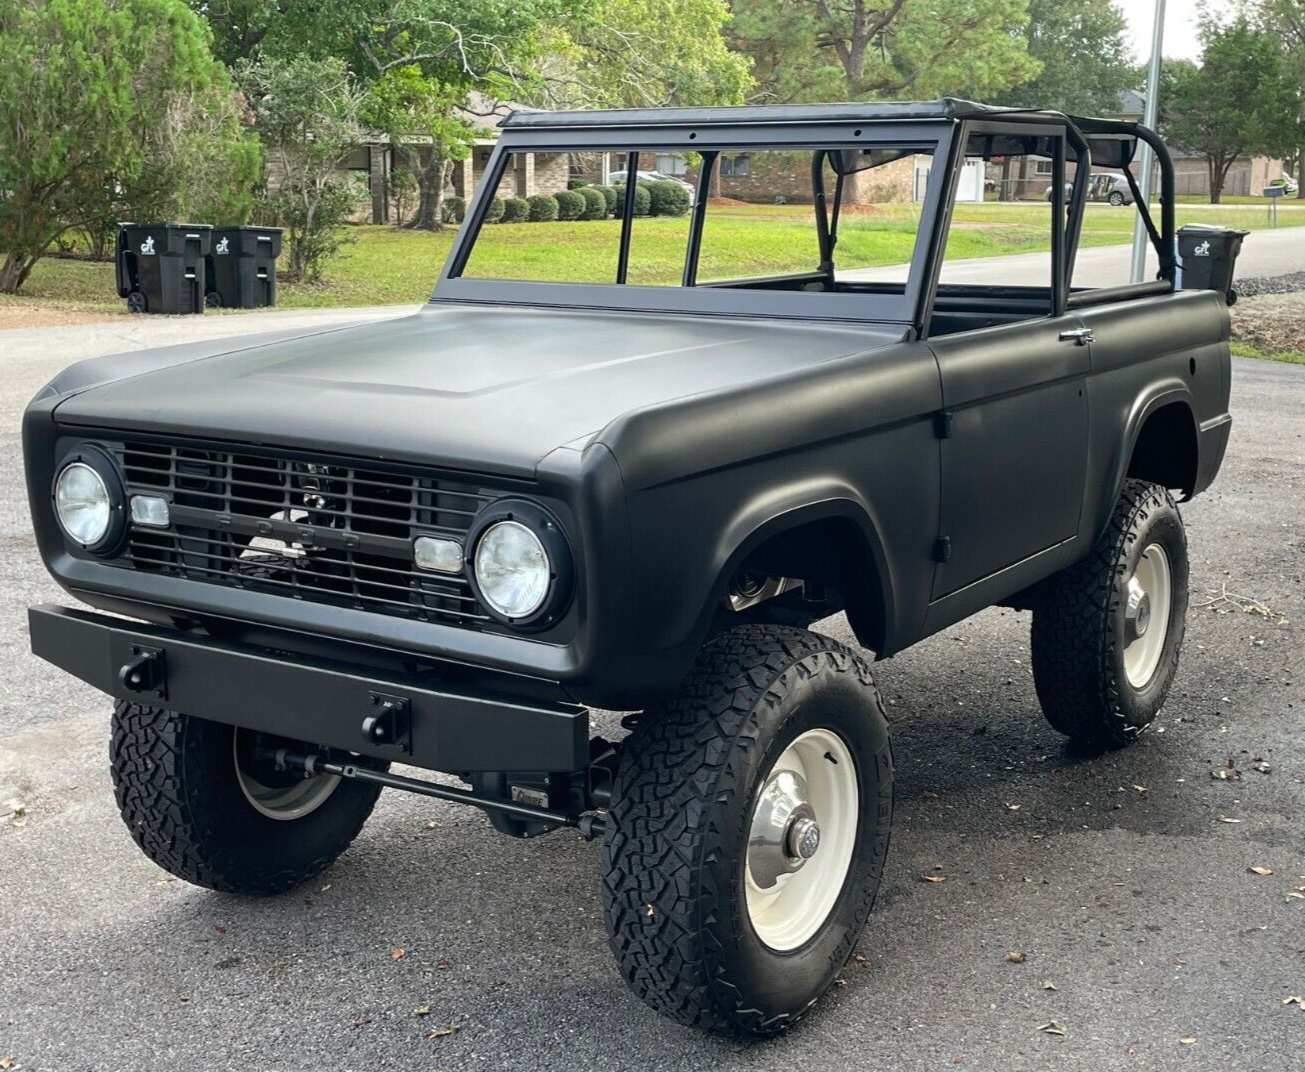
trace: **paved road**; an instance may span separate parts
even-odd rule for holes
[[[1050,253],[1045,251],[1004,256],[950,260],[944,263],[943,282],[961,284],[1047,285],[1050,275]],[[1305,261],[1302,251],[1305,233],[1299,226],[1283,226],[1273,230],[1254,231],[1245,239],[1237,265],[1237,277],[1262,277],[1282,275],[1300,271]],[[1076,257],[1073,285],[1085,287],[1113,286],[1129,282],[1131,246],[1124,244],[1081,248]],[[896,265],[884,267],[852,270],[837,273],[845,280],[902,281],[908,276],[910,265]],[[1159,264],[1153,252],[1149,251],[1147,277],[1153,279]]]
[[[1300,682],[1305,669],[1305,368],[1243,361],[1235,363],[1235,433],[1221,482],[1187,508],[1197,603],[1231,592],[1273,609],[1267,618],[1222,601],[1193,610],[1181,672],[1158,732],[1130,750],[1098,758],[1075,754],[1041,721],[1028,674],[1027,615],[992,609],[879,666],[899,766],[896,823],[883,894],[860,950],[865,959],[796,1032],[763,1044],[702,1038],[651,1015],[619,982],[603,943],[594,846],[566,833],[526,844],[497,837],[480,814],[396,794],[386,796],[353,849],[313,886],[278,900],[249,902],[173,882],[136,852],[113,806],[106,766],[106,701],[28,656],[19,607],[58,596],[30,545],[15,434],[22,401],[76,351],[63,335],[59,344],[5,365],[0,424],[0,575],[7,597],[0,619],[0,802],[20,798],[29,808],[25,827],[0,821],[0,1047],[27,1070],[565,1070],[892,1070],[1203,1070],[1299,1068],[1305,1045],[1305,1010],[1284,1000],[1305,993],[1305,902],[1287,895],[1305,884],[1305,739]],[[1212,779],[1231,757],[1241,780]],[[842,618],[826,628],[850,640]],[[1054,1020],[1065,1037],[1038,1030]]]

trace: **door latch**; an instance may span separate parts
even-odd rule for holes
[[[1059,340],[1063,342],[1071,341],[1080,346],[1085,346],[1095,342],[1095,338],[1093,329],[1085,327],[1084,328],[1072,329],[1062,331],[1059,335]]]

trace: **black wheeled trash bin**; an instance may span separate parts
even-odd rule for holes
[[[205,296],[207,307],[252,308],[274,306],[276,302],[276,261],[281,251],[282,229],[273,227],[240,226],[214,229],[208,260],[208,289]]]
[[[1236,302],[1238,296],[1232,286],[1236,262],[1244,237],[1250,232],[1203,224],[1187,224],[1178,230],[1179,261],[1182,267],[1181,290],[1212,290],[1223,294],[1229,306]]]
[[[209,250],[211,226],[206,224],[160,223],[121,223],[117,232],[115,258],[118,294],[127,300],[128,309],[133,312],[195,314],[204,312],[205,276],[205,258]]]

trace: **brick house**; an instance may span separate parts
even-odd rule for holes
[[[366,139],[349,154],[341,171],[367,184],[371,203],[359,212],[354,222],[397,223],[386,180],[404,165],[386,135],[374,135]],[[467,158],[450,163],[446,193],[468,198],[484,176],[497,136],[498,128],[514,106],[472,93],[469,110],[459,109],[459,114],[481,130]],[[528,197],[538,192],[555,192],[566,188],[571,166],[568,154],[537,154],[525,155],[499,185],[498,196]],[[423,149],[417,139],[417,151],[423,164],[429,159],[429,149]]]

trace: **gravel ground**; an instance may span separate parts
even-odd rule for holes
[[[0,331],[15,329],[25,329],[84,324],[111,321],[118,318],[120,314],[64,308],[38,303],[26,303],[21,301],[3,300],[0,304]]]
[[[1305,289],[1267,290],[1258,295],[1240,299],[1232,308],[1233,337],[1269,353],[1285,351],[1305,352]],[[1305,288],[1305,275],[1301,285]]]
[[[106,766],[107,702],[27,654],[20,606],[59,595],[41,567],[28,534],[16,439],[18,406],[62,360],[32,358],[2,391],[0,568],[10,608],[0,615],[0,800],[21,799],[27,813],[0,823],[0,1050],[22,1070],[466,1070],[859,1070],[1155,1070],[1300,1069],[1305,1043],[1305,967],[1305,865],[1305,754],[1300,680],[1305,671],[1305,368],[1236,360],[1233,440],[1220,482],[1187,507],[1194,603],[1180,673],[1155,733],[1121,753],[1078,754],[1042,722],[1029,676],[1026,614],[991,609],[878,666],[898,759],[895,831],[880,903],[844,981],[795,1032],[765,1043],[702,1038],[650,1014],[620,983],[605,948],[597,880],[598,848],[566,833],[526,843],[494,836],[481,815],[449,805],[388,793],[352,850],[313,885],[278,900],[252,901],[196,890],[161,873],[135,850],[114,808]],[[823,628],[848,641],[841,617]]]

